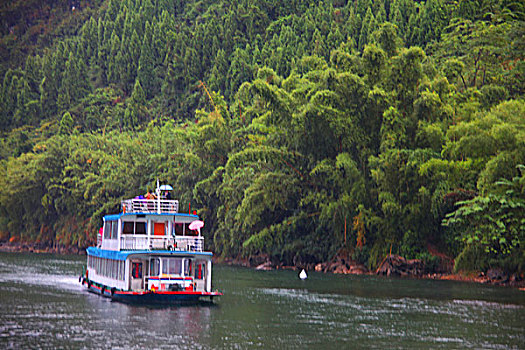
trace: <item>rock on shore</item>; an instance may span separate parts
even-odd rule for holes
[[[419,259],[412,259],[408,260],[398,255],[390,255],[385,258],[376,271],[376,274],[380,275],[405,277],[410,276],[417,277],[423,275],[425,268],[423,261]]]

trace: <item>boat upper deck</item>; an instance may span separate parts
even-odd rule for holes
[[[121,201],[123,211],[119,214],[112,214],[104,216],[104,224],[97,237],[97,246],[101,248],[114,251],[131,250],[164,250],[194,252],[204,252],[204,238],[201,234],[200,229],[204,224],[195,213],[179,213],[179,200],[162,198],[158,187],[156,198],[148,199],[141,196]]]
[[[123,213],[138,213],[145,214],[152,213],[163,214],[161,213],[171,214],[178,213],[179,205],[178,200],[158,199],[133,198],[121,201]]]

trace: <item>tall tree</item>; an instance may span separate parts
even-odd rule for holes
[[[153,31],[152,26],[147,20],[144,38],[142,43],[138,65],[137,79],[140,80],[144,90],[145,90],[146,98],[149,99],[157,94],[158,90],[154,72],[155,54],[153,46]]]

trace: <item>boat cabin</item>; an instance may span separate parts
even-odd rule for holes
[[[108,215],[104,217],[103,229],[97,240],[97,246],[102,249],[109,250],[139,250],[152,249],[203,252],[203,238],[200,234],[200,229],[192,230],[188,227],[193,221],[198,220],[198,215],[177,213],[178,201],[174,200],[160,200],[132,199],[123,202],[123,212],[115,215]]]

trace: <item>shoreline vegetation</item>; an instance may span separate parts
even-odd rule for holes
[[[408,260],[396,255],[386,256],[383,263],[377,270],[369,270],[364,265],[352,260],[347,252],[341,251],[329,262],[314,264],[290,266],[272,262],[268,256],[257,256],[241,259],[214,257],[213,262],[219,264],[240,266],[264,271],[275,270],[292,270],[299,271],[304,268],[309,271],[338,274],[363,275],[380,275],[390,278],[402,278],[444,280],[475,283],[515,288],[525,292],[525,276],[516,274],[508,275],[499,269],[490,270],[486,273],[477,271],[465,272],[453,272],[448,262],[444,261],[441,272],[426,273],[421,260],[416,259]],[[15,253],[29,253],[38,254],[85,255],[85,248],[57,245],[53,246],[44,244],[2,241],[0,245],[0,252]],[[400,264],[383,264],[390,259],[394,262],[405,261],[405,265],[420,265],[410,271],[410,266],[407,271],[406,266],[399,267]]]

